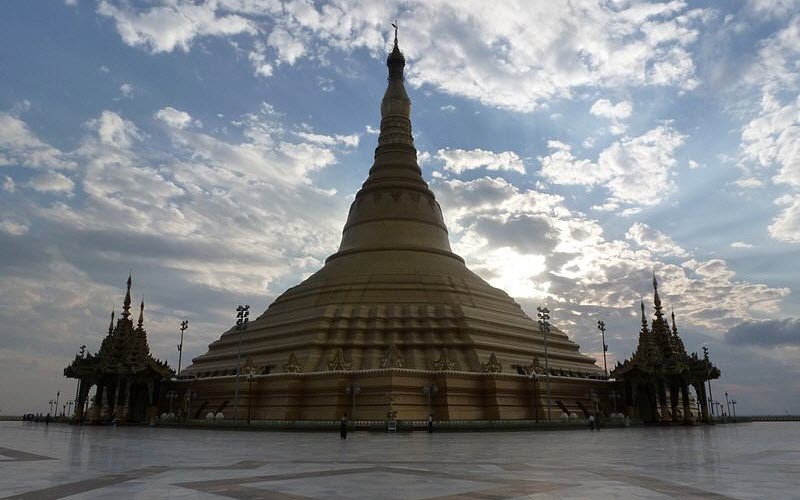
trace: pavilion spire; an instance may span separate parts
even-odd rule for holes
[[[675,315],[674,310],[671,311],[672,327],[672,331],[673,335],[677,336],[678,334],[678,330],[676,324]]]
[[[137,325],[139,329],[143,328],[144,318],[143,313],[144,315],[144,309],[145,305],[144,303],[144,299],[142,299],[140,306],[140,313]]]
[[[654,270],[653,272],[654,301],[655,313],[657,320],[663,320],[662,303],[658,291],[658,284],[656,276]]]
[[[130,273],[127,282],[127,289],[126,294],[123,305],[123,311],[122,315],[123,319],[128,319],[130,316],[131,297],[132,273]]]
[[[113,332],[115,315],[115,311],[112,307],[112,310],[110,322],[108,332],[110,334]]]

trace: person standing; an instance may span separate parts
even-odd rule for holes
[[[429,414],[427,422],[427,427],[428,433],[432,433],[433,431],[433,415],[431,414]]]
[[[348,420],[346,412],[341,419],[340,422],[340,439],[346,439],[347,437],[347,432]]]
[[[595,418],[594,414],[590,414],[589,418],[589,422],[590,430],[594,431],[595,429]]]

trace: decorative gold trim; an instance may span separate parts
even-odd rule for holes
[[[487,363],[481,365],[484,373],[502,373],[502,365],[498,361],[494,352],[492,352]]]
[[[385,369],[390,368],[404,368],[404,357],[402,353],[400,353],[395,344],[390,345],[381,361],[381,368]]]
[[[344,358],[343,350],[338,347],[332,359],[329,361],[328,366],[329,371],[351,371],[351,361]]]
[[[433,364],[434,370],[439,371],[452,371],[457,369],[456,363],[450,356],[446,348],[442,348],[439,359],[434,360]]]
[[[295,353],[290,353],[287,363],[283,364],[283,369],[284,373],[303,373],[303,367],[296,357]]]

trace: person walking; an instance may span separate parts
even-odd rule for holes
[[[427,422],[427,427],[428,433],[432,433],[433,431],[433,415],[431,414],[429,414]]]
[[[595,418],[594,414],[590,414],[589,418],[589,422],[590,430],[594,431],[595,429]]]
[[[346,412],[341,419],[340,422],[340,439],[346,439],[347,437],[347,432],[348,420]]]

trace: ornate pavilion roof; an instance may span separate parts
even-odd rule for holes
[[[654,274],[653,278],[655,315],[649,326],[645,313],[645,305],[641,301],[641,326],[638,345],[632,356],[617,365],[612,372],[612,376],[619,378],[629,378],[637,375],[654,377],[677,376],[693,379],[714,379],[720,377],[720,371],[709,359],[706,352],[702,359],[696,353],[688,354],[677,329],[674,312],[671,313],[672,324],[671,327],[663,312],[661,300],[658,291],[658,283]]]
[[[174,372],[165,361],[158,360],[151,355],[144,326],[144,300],[140,305],[140,314],[135,327],[130,313],[131,299],[130,293],[132,281],[130,275],[127,282],[127,290],[123,305],[123,311],[120,317],[114,325],[115,313],[111,312],[111,320],[106,337],[102,341],[99,351],[96,355],[86,354],[85,358],[78,355],[64,371],[64,375],[71,378],[82,378],[107,375],[135,375],[149,371],[160,377],[173,377]]]

